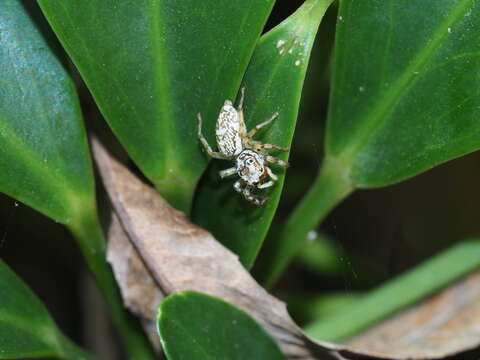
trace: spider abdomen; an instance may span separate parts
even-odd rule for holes
[[[221,153],[228,157],[234,157],[241,153],[243,149],[242,144],[242,139],[240,135],[242,124],[236,109],[231,105],[227,104],[223,106],[216,124],[216,133],[217,147]]]

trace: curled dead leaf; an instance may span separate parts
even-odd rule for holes
[[[122,296],[125,306],[131,310],[140,320],[151,342],[158,353],[162,352],[159,339],[156,332],[156,319],[158,304],[166,295],[162,292],[145,266],[136,250],[132,245],[121,225],[117,216],[113,213],[108,233],[107,261],[111,264],[117,281],[120,286]]]

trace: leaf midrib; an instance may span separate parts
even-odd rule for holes
[[[55,326],[50,320],[49,318],[44,318],[43,321],[49,325],[46,326],[31,320],[26,320],[20,316],[15,316],[13,312],[7,311],[3,311],[7,309],[0,309],[0,322],[12,325],[12,326],[22,330],[32,335],[37,338],[39,333],[51,333],[51,329]],[[52,336],[52,338],[44,343],[52,345],[54,344],[57,345],[57,340],[56,336]],[[46,337],[48,340],[49,338],[47,335]],[[54,339],[53,344],[51,340]]]
[[[22,318],[22,317],[13,315],[14,313],[0,309],[0,323],[2,322],[10,325],[15,328],[19,329],[35,338],[38,338],[46,347],[50,347],[50,351],[55,351],[52,353],[38,354],[38,356],[55,356],[62,353],[62,346],[58,337],[57,334],[56,326],[48,316],[42,320],[46,323],[42,324],[35,321],[29,321]],[[39,334],[43,334],[40,338]]]
[[[162,20],[160,14],[164,15],[160,6],[160,0],[150,0],[150,7],[152,16],[148,17],[150,24],[152,39],[153,61],[155,67],[153,75],[154,88],[158,99],[155,103],[155,113],[160,119],[154,123],[158,124],[160,134],[164,134],[162,152],[163,159],[158,161],[153,167],[159,166],[159,170],[155,172],[157,178],[163,178],[164,176],[172,166],[172,160],[177,158],[172,153],[172,140],[176,141],[176,135],[172,128],[172,124],[174,117],[172,109],[174,102],[172,98],[168,99],[168,94],[172,94],[171,83],[168,67],[168,57],[162,43],[161,39],[166,37],[166,29],[163,29],[164,36],[162,36],[162,29],[161,24],[166,24]]]
[[[364,121],[358,120],[362,125],[354,138],[344,149],[338,156],[349,164],[350,172],[356,156],[368,143],[370,136],[388,120],[388,114],[395,105],[408,90],[409,86],[419,77],[416,73],[420,73],[438,48],[443,44],[442,41],[445,37],[450,35],[448,29],[461,19],[467,8],[475,0],[461,0],[446,19],[431,36],[433,40],[421,50],[411,63],[410,63],[384,96],[377,101],[375,106],[363,117]]]
[[[57,191],[67,195],[71,202],[73,202],[77,197],[68,186],[63,186],[64,184],[68,184],[71,182],[62,174],[56,173],[57,177],[52,175],[53,172],[49,170],[48,166],[43,166],[44,162],[38,155],[39,154],[26,147],[24,145],[20,151],[16,145],[24,143],[23,139],[20,139],[15,132],[5,125],[7,122],[0,117],[0,128],[3,135],[2,138],[2,145],[11,149],[10,153],[15,155],[19,160],[18,162],[28,165],[28,168],[32,173],[36,173],[39,178],[43,179],[52,187],[57,189]],[[73,213],[74,205],[70,203],[70,208]],[[60,178],[65,181],[59,181]]]

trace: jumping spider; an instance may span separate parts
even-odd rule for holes
[[[222,179],[237,174],[241,178],[233,184],[235,191],[241,193],[246,200],[258,206],[263,205],[267,199],[266,197],[253,195],[250,191],[254,188],[261,189],[272,187],[278,178],[266,164],[276,164],[286,168],[290,165],[286,162],[272,156],[267,153],[267,149],[278,149],[284,151],[288,151],[288,149],[273,144],[263,143],[252,139],[258,130],[267,125],[279,116],[276,112],[271,118],[257,125],[248,132],[245,125],[243,111],[244,87],[241,90],[241,98],[237,108],[234,107],[232,101],[226,99],[219,114],[216,125],[216,141],[219,152],[213,151],[202,133],[202,119],[200,113],[198,115],[198,136],[206,152],[213,158],[235,161],[235,166],[219,172]]]

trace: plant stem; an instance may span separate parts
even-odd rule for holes
[[[328,317],[320,319],[306,328],[308,334],[321,340],[338,342],[350,337],[397,311],[406,307],[422,299],[471,271],[480,267],[480,239],[474,239],[458,244],[436,256],[424,263],[364,296],[354,304]]]
[[[124,307],[120,293],[112,271],[109,265],[106,261],[105,242],[104,235],[101,226],[98,221],[95,207],[92,211],[84,212],[84,216],[80,216],[79,221],[73,223],[69,227],[75,237],[89,267],[96,279],[98,286],[103,294],[112,317],[122,339],[128,353],[131,359],[155,359],[153,351],[137,321],[127,311]]]
[[[353,191],[354,187],[350,180],[348,173],[346,173],[347,167],[335,158],[327,156],[314,183],[306,195],[290,216],[280,233],[279,238],[271,252],[260,270],[260,280],[266,287],[270,287],[278,278],[286,267],[303,245],[307,238],[308,233],[317,227],[333,208]]]

